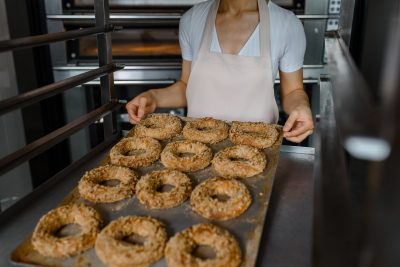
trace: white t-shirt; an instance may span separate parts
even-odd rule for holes
[[[306,46],[306,40],[303,26],[299,19],[291,12],[282,8],[270,1],[268,5],[270,13],[270,28],[271,50],[273,77],[277,77],[278,69],[283,72],[293,72],[302,68]],[[185,13],[180,20],[179,37],[183,60],[195,62],[199,49],[209,10],[212,5],[214,0],[210,0],[198,4],[194,6]],[[257,27],[238,55],[247,56],[260,56],[259,25]],[[211,47],[211,52],[221,52],[214,25]]]

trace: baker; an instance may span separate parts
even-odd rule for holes
[[[232,121],[259,121],[274,123],[278,122],[279,113],[274,94],[274,81],[279,71],[281,89],[280,93],[284,110],[289,116],[283,128],[285,139],[294,142],[301,142],[312,133],[314,126],[308,98],[303,87],[303,62],[306,44],[304,29],[301,23],[294,14],[267,0],[209,0],[196,5],[186,12],[180,20],[179,37],[183,60],[181,79],[169,87],[149,90],[137,96],[126,104],[131,123],[138,123],[145,115],[153,112],[157,108],[173,108],[187,106],[189,117],[213,117],[217,119]]]

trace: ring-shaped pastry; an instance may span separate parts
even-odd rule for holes
[[[230,139],[234,144],[241,145],[249,145],[255,147],[259,149],[263,149],[271,147],[275,143],[279,136],[279,133],[275,126],[273,125],[261,122],[233,122],[231,126],[229,135]]]
[[[97,255],[103,263],[110,267],[143,266],[148,266],[160,260],[163,255],[164,250],[167,239],[167,235],[164,224],[154,218],[137,216],[129,216],[125,217],[121,217],[113,221],[102,230],[98,236],[95,245],[95,250]],[[136,237],[136,239],[145,239],[142,244],[136,240],[131,241],[130,237]]]
[[[212,151],[209,147],[204,144],[200,142],[188,140],[180,140],[182,141],[177,141],[167,144],[161,154],[161,162],[166,168],[171,169],[177,170],[185,172],[194,172],[205,168],[209,165],[212,158]]]
[[[221,176],[227,178],[246,178],[254,176],[258,174],[262,173],[266,166],[267,161],[265,155],[256,148],[251,146],[243,145],[238,145],[236,146],[228,147],[221,150],[216,154],[212,161],[212,165],[214,170]]]
[[[161,152],[161,144],[156,140],[152,138],[148,137],[130,137],[128,138],[124,138],[119,142],[111,149],[110,154],[111,163],[115,165],[133,168],[146,167],[150,165],[157,160],[158,160]]]
[[[136,195],[140,203],[151,209],[159,209],[176,207],[185,201],[189,197],[192,190],[192,186],[190,178],[184,173],[174,170],[163,170],[161,171],[155,171],[145,175],[140,179],[136,186]],[[157,191],[164,185],[170,185],[175,186],[170,191],[164,192]]]
[[[194,211],[205,218],[213,220],[229,220],[237,217],[246,211],[252,202],[250,193],[245,184],[237,180],[217,177],[214,177],[199,184],[193,191],[191,195],[190,201],[193,212]]]
[[[173,267],[185,267],[189,266],[196,267],[207,267],[211,266],[216,267],[236,267],[240,265],[241,261],[241,251],[238,243],[234,237],[226,230],[211,224],[196,224],[174,235],[168,242],[165,249],[165,256],[168,266]],[[212,247],[215,253],[215,257],[210,259],[202,259],[193,255],[194,250],[200,245],[204,245]]]
[[[207,118],[196,119],[192,121],[188,121],[183,130],[183,136],[187,139],[197,141],[204,143],[211,144],[217,143],[227,138],[229,134],[229,128],[228,124],[223,121],[207,117]]]
[[[131,197],[134,195],[135,186],[138,179],[138,175],[135,172],[128,168],[114,165],[107,165],[105,166],[101,166],[85,173],[78,185],[78,189],[81,196],[85,199],[95,203],[110,203],[122,200],[123,199]],[[112,186],[105,185],[105,183],[110,180],[115,180],[119,181],[119,184]]]
[[[181,121],[178,117],[164,113],[159,114],[151,114],[137,124],[134,129],[134,134],[137,136],[145,136],[160,140],[164,140],[169,139],[179,134],[182,129],[182,125]]]
[[[42,256],[58,258],[73,256],[83,252],[91,248],[94,244],[101,225],[101,219],[99,213],[91,207],[80,204],[76,204],[72,205],[67,205],[59,207],[50,211],[41,218],[35,228],[32,237],[32,245]],[[74,235],[61,237],[56,234],[64,227],[71,224],[76,224],[80,226],[80,232]]]

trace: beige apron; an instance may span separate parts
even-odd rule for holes
[[[279,113],[274,94],[274,80],[272,76],[272,65],[270,47],[269,12],[266,0],[258,0],[258,4],[260,16],[260,57],[244,56],[210,52],[212,34],[219,5],[219,0],[216,0],[212,6],[209,12],[197,59],[193,64],[187,87],[186,94],[188,106],[188,116],[193,117],[212,117],[223,120],[234,121],[261,121],[269,123],[275,123],[278,121]]]

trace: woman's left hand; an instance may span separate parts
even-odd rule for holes
[[[308,105],[301,105],[292,110],[283,128],[284,133],[284,137],[289,141],[296,143],[300,143],[307,137],[313,133],[314,128],[314,124],[313,120],[312,113]]]

